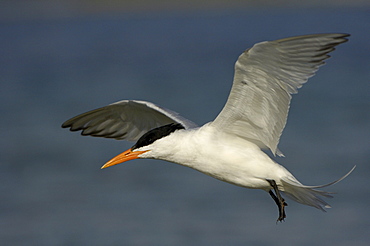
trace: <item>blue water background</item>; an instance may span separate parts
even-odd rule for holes
[[[164,12],[133,14],[94,15],[69,18],[0,21],[0,84],[1,88],[0,155],[0,238],[2,245],[257,245],[370,245],[370,187],[369,183],[370,163],[370,10],[365,8],[252,8],[210,11]],[[241,52],[257,42],[297,35],[325,32],[351,33],[350,42],[339,46],[325,66],[294,96],[287,125],[279,145],[286,157],[275,159],[290,170],[303,183],[309,185],[323,184],[339,178],[354,165],[358,167],[347,179],[327,189],[338,194],[328,202],[333,206],[327,213],[290,201],[285,222],[276,225],[277,209],[269,195],[262,191],[245,189],[221,182],[190,169],[167,162],[151,160],[137,160],[100,171],[100,166],[112,157],[130,147],[133,143],[81,136],[59,127],[65,120],[80,113],[123,99],[138,99],[151,101],[176,111],[200,125],[214,119],[226,101],[231,85],[234,63]]]

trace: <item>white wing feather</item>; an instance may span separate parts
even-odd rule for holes
[[[196,124],[184,118],[175,112],[158,106],[150,102],[133,100],[124,100],[82,114],[72,118],[63,123],[62,127],[68,128],[72,131],[82,130],[82,135],[89,135],[97,137],[113,138],[120,140],[124,139],[130,141],[135,141],[148,131],[157,127],[172,123],[179,123],[187,129],[196,127]]]
[[[233,84],[228,100],[223,109],[212,124],[212,125],[220,130],[230,133],[256,143],[261,148],[269,148],[275,154],[282,155],[277,148],[278,142],[286,122],[291,98],[291,94],[295,93],[309,78],[313,76],[320,66],[324,64],[324,60],[330,57],[328,53],[334,50],[335,46],[347,41],[347,34],[318,34],[314,35],[308,35],[289,38],[273,41],[268,41],[255,44],[252,48],[246,51],[240,56],[235,65],[235,72]]]

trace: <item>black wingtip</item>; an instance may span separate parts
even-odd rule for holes
[[[68,121],[64,122],[61,126],[61,128],[67,128],[71,127],[71,125],[67,123],[69,122]]]

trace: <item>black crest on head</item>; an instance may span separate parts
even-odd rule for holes
[[[181,124],[170,123],[172,124],[165,125],[151,130],[144,134],[136,143],[131,149],[133,150],[151,144],[157,140],[162,138],[177,130],[181,129],[185,129],[184,128]]]

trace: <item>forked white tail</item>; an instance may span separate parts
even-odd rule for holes
[[[291,178],[282,179],[281,181],[283,185],[284,189],[284,194],[291,199],[297,202],[314,207],[323,211],[325,211],[324,207],[325,208],[331,208],[331,206],[320,197],[325,197],[332,198],[331,192],[324,191],[315,189],[319,188],[323,188],[335,184],[339,182],[348,176],[356,167],[355,165],[347,174],[337,180],[330,183],[324,185],[314,186],[306,186],[301,184],[298,180]]]

